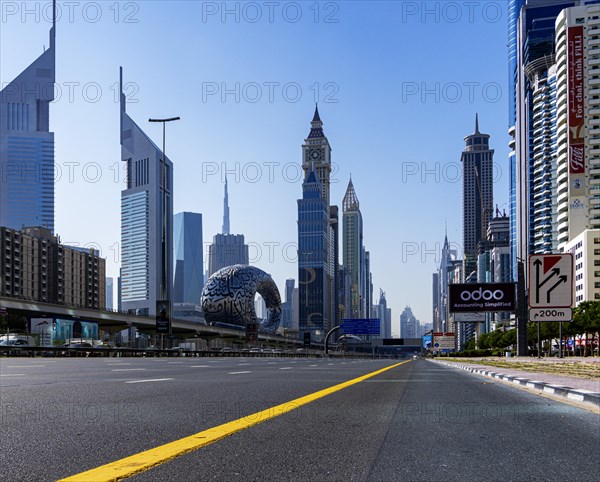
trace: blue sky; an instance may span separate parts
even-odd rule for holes
[[[182,120],[167,127],[167,154],[175,165],[175,211],[202,212],[205,245],[221,230],[223,178],[228,171],[232,232],[245,234],[253,264],[272,274],[282,293],[286,277],[298,278],[295,256],[297,199],[301,196],[301,146],[308,133],[316,101],[333,151],[332,203],[340,205],[351,174],[363,215],[365,244],[371,255],[374,289],[386,291],[393,318],[392,331],[398,335],[399,315],[407,304],[422,322],[431,321],[431,275],[438,263],[446,223],[449,239],[460,250],[462,235],[460,158],[465,136],[473,132],[475,113],[479,113],[481,131],[490,134],[495,154],[494,202],[508,211],[507,56],[507,18],[505,1],[443,1],[242,2],[158,1],[130,2],[59,2],[61,14],[57,26],[57,98],[51,107],[51,128],[56,138],[56,230],[63,242],[97,247],[107,259],[107,276],[117,276],[119,265],[120,221],[120,192],[125,182],[119,147],[118,68],[123,65],[129,113],[160,146],[163,138],[160,126],[146,123],[149,117],[180,116]],[[0,83],[5,86],[49,45],[50,1],[35,2],[0,2]]]

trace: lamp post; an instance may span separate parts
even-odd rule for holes
[[[162,301],[168,301],[169,305],[168,316],[172,316],[170,307],[171,303],[168,299],[167,280],[167,271],[166,267],[167,259],[167,214],[166,203],[167,199],[166,190],[166,148],[165,144],[166,130],[166,123],[169,122],[180,120],[180,117],[171,117],[173,118],[157,119],[150,118],[148,122],[158,122],[162,123],[163,129],[163,146],[161,160],[161,186],[162,190],[161,203],[161,284],[160,295]],[[164,348],[163,343],[163,336],[161,333],[161,348]],[[169,333],[170,331],[170,318],[169,320]]]

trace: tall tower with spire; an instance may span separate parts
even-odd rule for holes
[[[309,134],[303,145],[303,161],[302,166],[305,174],[304,178],[306,179],[313,165],[321,185],[321,195],[329,207],[330,203],[330,174],[332,169],[331,160],[331,147],[328,140],[323,131],[323,123],[320,118],[318,106],[316,106]]]
[[[216,234],[213,238],[213,242],[209,247],[209,263],[208,276],[210,276],[221,268],[237,264],[249,265],[249,247],[245,243],[244,234],[236,235],[230,233],[230,225],[228,195],[228,186],[226,177],[224,189],[224,207],[222,233]]]
[[[228,188],[227,177],[225,177],[224,194],[224,212],[223,219],[222,234],[226,235],[230,235],[230,222],[229,215],[228,192]]]
[[[300,336],[310,332],[313,339],[320,339],[338,320],[337,284],[338,260],[338,214],[337,206],[330,206],[331,147],[323,129],[323,125],[316,105],[311,125],[311,129],[302,147],[302,166],[304,171],[303,198],[298,201],[298,235],[303,244],[299,248],[299,296],[300,310],[299,314]],[[302,218],[307,209],[320,210],[320,203],[317,208],[314,187],[318,186],[319,201],[323,206],[326,224],[322,227],[320,214],[316,215],[318,220],[311,224]],[[310,230],[319,239],[318,243],[320,247],[322,233],[324,245],[316,251],[308,234]],[[314,277],[314,269],[323,270],[322,280]],[[319,299],[321,313],[315,312],[316,305],[310,299]],[[316,319],[322,320],[315,324]],[[316,232],[315,228],[323,231]]]
[[[50,103],[54,100],[55,64],[56,1],[53,1],[53,21],[49,37],[49,47],[41,55],[10,83],[0,91],[0,173],[0,225],[20,230],[24,227],[42,226],[54,233],[54,133],[49,131]]]
[[[489,135],[480,133],[479,128],[478,116],[476,113],[475,124],[475,132],[464,138],[466,146],[461,156],[463,185],[463,243],[464,275],[466,280],[476,268],[479,242],[486,239],[487,227],[494,214],[493,203],[493,158],[494,150],[489,148]]]
[[[347,315],[348,318],[360,318],[365,316],[363,294],[364,290],[361,289],[365,282],[363,278],[365,274],[363,268],[364,263],[363,228],[363,222],[358,199],[351,178],[350,178],[346,192],[342,202],[343,238],[343,262],[344,270],[350,274],[350,290],[351,294],[350,311]]]

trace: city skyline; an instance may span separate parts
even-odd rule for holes
[[[334,150],[330,204],[340,205],[350,173],[359,193],[365,222],[365,245],[369,247],[374,290],[384,289],[393,314],[392,331],[397,334],[399,313],[409,301],[419,320],[430,318],[430,274],[439,263],[446,220],[450,242],[460,247],[460,166],[461,140],[477,112],[495,142],[495,203],[504,207],[508,193],[506,114],[506,11],[473,12],[472,22],[466,5],[457,23],[440,6],[439,18],[411,14],[401,5],[374,3],[368,5],[338,4],[335,11],[322,2],[318,22],[307,8],[297,24],[279,14],[271,23],[265,15],[262,28],[245,17],[217,19],[202,11],[202,2],[167,5],[157,2],[137,5],[137,12],[121,2],[116,10],[104,9],[101,21],[93,22],[80,11],[69,18],[64,5],[57,23],[57,94],[50,123],[56,138],[56,230],[65,243],[95,246],[107,260],[107,275],[117,277],[120,264],[119,194],[124,184],[124,172],[114,140],[118,122],[118,91],[115,80],[119,64],[125,66],[128,113],[140,123],[149,117],[179,115],[183,119],[167,131],[167,150],[175,169],[174,211],[202,212],[207,239],[221,230],[222,213],[210,199],[220,199],[226,170],[231,190],[232,223],[250,245],[250,263],[272,274],[282,293],[287,278],[297,278],[295,207],[302,181],[302,160],[298,148],[317,101]],[[1,39],[3,86],[40,54],[50,25],[40,4],[40,16],[4,15]],[[200,80],[176,79],[177,65],[196,47],[200,46],[203,63]],[[420,61],[434,54],[425,45],[415,50],[403,47],[415,35],[444,39],[436,45],[449,49],[437,57],[435,68]],[[196,22],[203,28],[188,40],[176,33],[159,43],[152,39],[158,25],[179,21],[187,34]],[[306,47],[306,35],[312,35],[328,65],[306,69],[312,62],[301,55]],[[71,223],[98,204],[105,208],[93,220]],[[154,125],[139,126],[159,145],[162,132]],[[275,199],[270,222],[260,222],[268,199]],[[463,65],[458,59],[472,54],[483,59],[478,66]],[[352,40],[357,28],[370,35],[360,45]],[[161,57],[161,69],[149,71],[148,63]],[[262,101],[252,102],[257,84],[262,90]],[[296,84],[303,90],[299,100],[292,96]],[[234,47],[216,41],[227,34]],[[90,46],[94,45],[94,63],[81,62],[91,55]],[[138,43],[124,38],[148,38],[150,43]],[[388,17],[403,20],[401,30]],[[239,83],[239,94],[225,94]],[[272,46],[273,36],[281,40],[280,46]],[[204,49],[213,42],[217,53]],[[359,66],[359,76],[348,65]],[[183,52],[173,54],[175,46]]]

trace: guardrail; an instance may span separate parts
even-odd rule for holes
[[[99,347],[80,347],[76,348],[60,347],[28,347],[0,346],[0,355],[13,356],[42,356],[51,357],[56,356],[89,357],[176,357],[180,356],[197,357],[238,357],[242,356],[257,357],[306,357],[318,355],[317,351],[304,352],[276,351],[262,351],[258,352],[246,351],[199,350],[177,349],[131,348],[117,347],[113,348]]]
[[[131,348],[117,347],[113,348],[99,347],[82,347],[78,348],[58,347],[28,347],[0,346],[0,356],[55,357],[270,357],[299,358],[324,357],[322,350],[308,349],[301,351],[269,351],[225,350],[227,351],[211,350],[165,349],[141,348]],[[372,358],[370,353],[330,353],[327,357],[334,358]]]

